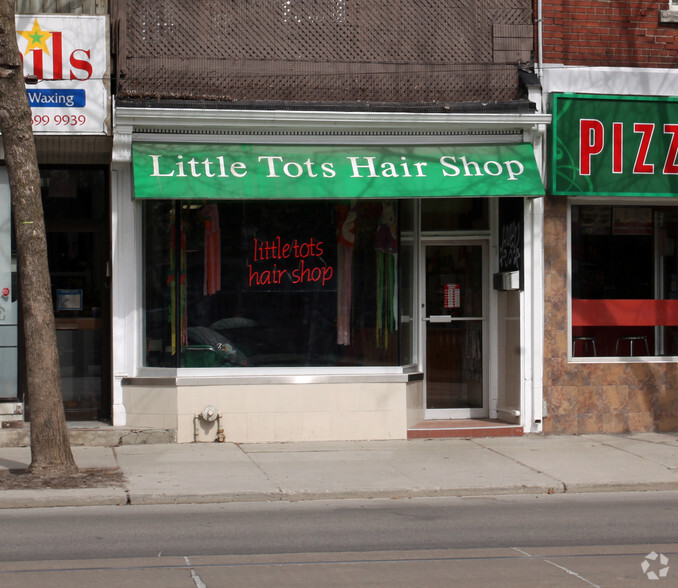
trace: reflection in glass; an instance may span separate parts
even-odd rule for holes
[[[66,415],[69,420],[94,420],[108,417],[110,409],[109,369],[108,352],[110,341],[108,329],[109,287],[106,269],[109,254],[108,231],[108,179],[106,169],[99,167],[60,168],[45,166],[40,169],[42,199],[46,229],[47,249],[53,300],[62,389]]]
[[[476,231],[489,230],[489,198],[432,198],[428,199],[421,199],[421,231],[442,231],[446,232],[455,231]]]
[[[426,396],[428,409],[482,408],[483,404],[483,267],[482,245],[431,245],[426,247],[425,261],[426,267],[426,314],[429,320],[426,324]],[[440,319],[446,316],[454,318],[452,322],[434,322],[436,316]]]
[[[95,420],[99,417],[102,406],[101,389],[102,367],[102,333],[101,329],[93,329],[64,330],[60,329],[56,330],[58,348],[62,391],[65,409],[69,418],[75,420]]]
[[[146,202],[144,212],[146,365],[186,367],[327,366],[399,365],[399,302],[398,283],[400,238],[397,202],[387,200],[362,201],[292,201]]]
[[[428,323],[426,335],[426,387],[427,409],[483,408],[482,356],[482,324],[478,322],[454,322],[450,324]]]
[[[578,205],[572,207],[571,241],[572,259],[572,292],[573,318],[571,352],[574,357],[649,355],[678,356],[678,307],[667,301],[678,300],[678,211],[673,207],[651,206],[624,206]],[[591,308],[596,301],[610,312],[603,318],[597,316],[580,319],[581,309]]]

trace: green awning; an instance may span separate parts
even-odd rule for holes
[[[133,149],[134,197],[150,199],[324,199],[439,197],[467,196],[542,196],[544,190],[531,145],[527,143],[483,145],[437,145],[415,146],[287,145],[135,142]]]

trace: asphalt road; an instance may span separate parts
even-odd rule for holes
[[[515,586],[645,586],[678,586],[678,492],[625,493],[416,499],[404,500],[356,500],[195,505],[20,509],[2,512],[0,537],[0,587],[107,585],[184,586],[316,586],[323,584],[342,586],[438,586],[488,586],[500,580],[504,588]],[[664,556],[648,559],[643,571],[644,556],[654,553]],[[650,582],[646,573],[657,573],[659,582]],[[671,580],[671,562],[676,568]]]

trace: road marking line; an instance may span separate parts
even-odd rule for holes
[[[207,588],[207,585],[202,581],[200,577],[195,570],[191,566],[190,560],[187,556],[183,556],[186,563],[190,568],[190,573],[193,580],[197,588]]]
[[[590,581],[584,577],[577,573],[553,562],[545,559],[544,561],[566,572],[571,575],[572,575],[585,582],[596,588],[601,588],[600,586]]]
[[[574,576],[583,581],[587,583],[595,588],[601,588],[600,586],[590,581],[584,577],[577,573],[565,567],[555,563],[551,561],[540,556],[535,556],[525,551],[515,547],[512,548],[512,549],[521,553],[530,558],[539,559],[564,571],[569,574]]]

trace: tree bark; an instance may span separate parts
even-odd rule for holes
[[[38,164],[22,65],[16,38],[14,0],[0,0],[0,124],[10,185],[12,209],[17,251],[20,303],[24,330],[26,357],[26,386],[31,418],[31,472],[46,475],[62,475],[77,472],[71,449],[62,398],[55,326]]]

